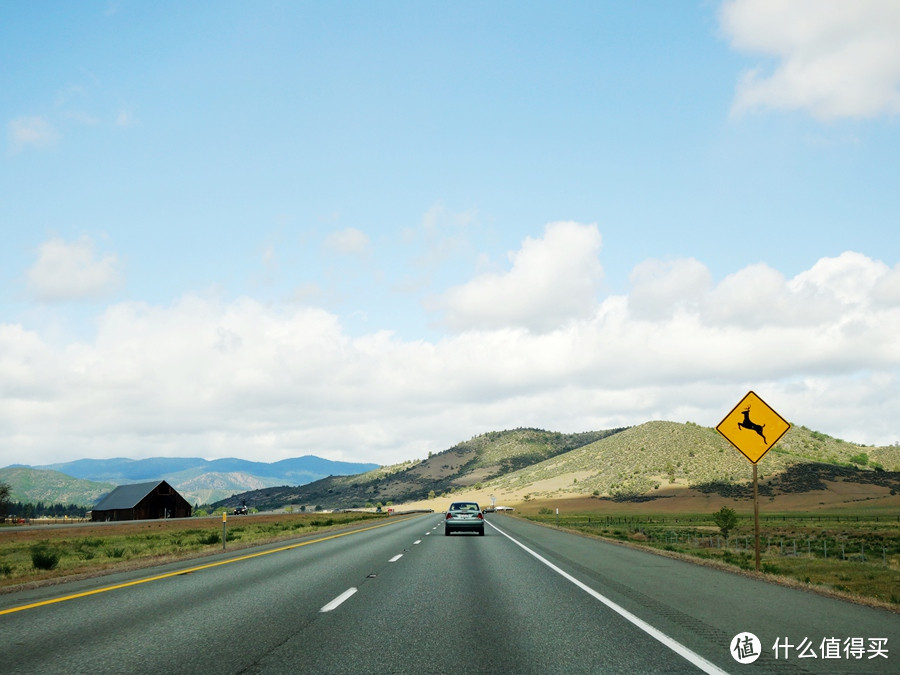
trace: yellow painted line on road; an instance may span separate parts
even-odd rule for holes
[[[342,532],[311,540],[283,546],[277,548],[184,569],[159,575],[153,576],[73,594],[1,610],[0,615],[8,614],[62,602],[129,587],[204,570],[250,559],[270,554],[289,550],[354,534],[360,533],[380,528],[410,519],[411,518],[400,518],[383,523],[359,529]]]

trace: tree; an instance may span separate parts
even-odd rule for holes
[[[723,537],[727,539],[729,533],[737,524],[737,515],[735,511],[729,507],[723,506],[719,511],[713,514],[713,519],[716,525],[719,527]]]
[[[10,487],[8,484],[0,482],[0,518],[5,518],[10,503],[10,499],[9,495]]]

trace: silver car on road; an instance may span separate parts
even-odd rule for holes
[[[485,533],[484,516],[482,510],[478,504],[474,502],[454,502],[450,506],[446,513],[444,524],[445,528],[445,535],[448,535],[455,531],[460,532],[475,532],[482,537]]]

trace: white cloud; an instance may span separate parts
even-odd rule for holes
[[[545,313],[553,293],[507,315],[511,325],[474,328],[434,341],[400,339],[386,331],[351,338],[335,314],[305,305],[268,305],[246,297],[230,301],[187,294],[169,307],[130,302],[111,305],[98,316],[91,340],[61,346],[24,326],[0,323],[0,467],[15,462],[38,464],[80,457],[173,455],[234,456],[271,460],[311,453],[338,459],[390,462],[421,457],[481,432],[527,425],[574,432],[666,419],[715,425],[748,389],[754,389],[789,420],[850,441],[887,444],[898,441],[894,414],[900,403],[900,273],[881,262],[851,252],[822,260],[792,279],[765,265],[748,266],[716,284],[698,260],[646,261],[635,269],[631,294],[586,300],[532,331],[525,308]],[[542,292],[533,279],[557,279],[565,259],[596,282],[599,235],[593,226],[557,224],[512,255],[512,270],[491,280],[474,279],[497,300]],[[576,240],[593,253],[578,256]],[[670,295],[667,281],[684,295]],[[566,279],[553,292],[572,286]]]
[[[636,317],[649,319],[669,317],[677,311],[689,308],[697,303],[708,291],[713,281],[708,268],[692,258],[672,261],[647,260],[635,267],[630,276],[632,288],[629,298],[629,307]]]
[[[30,147],[39,148],[45,148],[53,145],[59,140],[60,136],[56,129],[42,116],[30,116],[13,119],[8,124],[8,132],[9,148],[12,153],[18,153]]]
[[[121,282],[119,261],[115,253],[96,259],[93,242],[89,237],[84,236],[72,243],[55,237],[41,244],[38,249],[38,258],[35,264],[27,273],[29,291],[39,300],[52,301],[78,299],[105,295],[116,288]]]
[[[599,255],[602,240],[596,225],[584,225],[572,222],[558,222],[547,225],[543,238],[537,239],[527,238],[520,249],[509,254],[511,266],[508,272],[485,274],[465,284],[449,289],[437,303],[444,311],[444,322],[456,331],[510,327],[523,327],[536,332],[554,330],[569,321],[589,317],[596,309],[598,292],[603,276]]]
[[[325,240],[325,244],[328,249],[343,255],[364,255],[368,252],[370,241],[367,235],[361,231],[355,228],[348,228],[331,233]]]
[[[791,0],[729,0],[720,7],[721,27],[734,48],[743,52],[762,54],[775,60],[774,68],[758,66],[744,73],[738,86],[734,109],[735,113],[764,109],[804,110],[821,119],[900,114],[900,4],[893,0]]]

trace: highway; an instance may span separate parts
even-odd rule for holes
[[[900,615],[873,609],[540,526],[507,515],[488,514],[486,535],[443,535],[441,514],[402,516],[261,548],[0,596],[0,671],[7,673],[565,673],[809,672],[894,673],[900,671]],[[758,661],[743,666],[730,654],[732,638],[747,631],[760,639]]]

